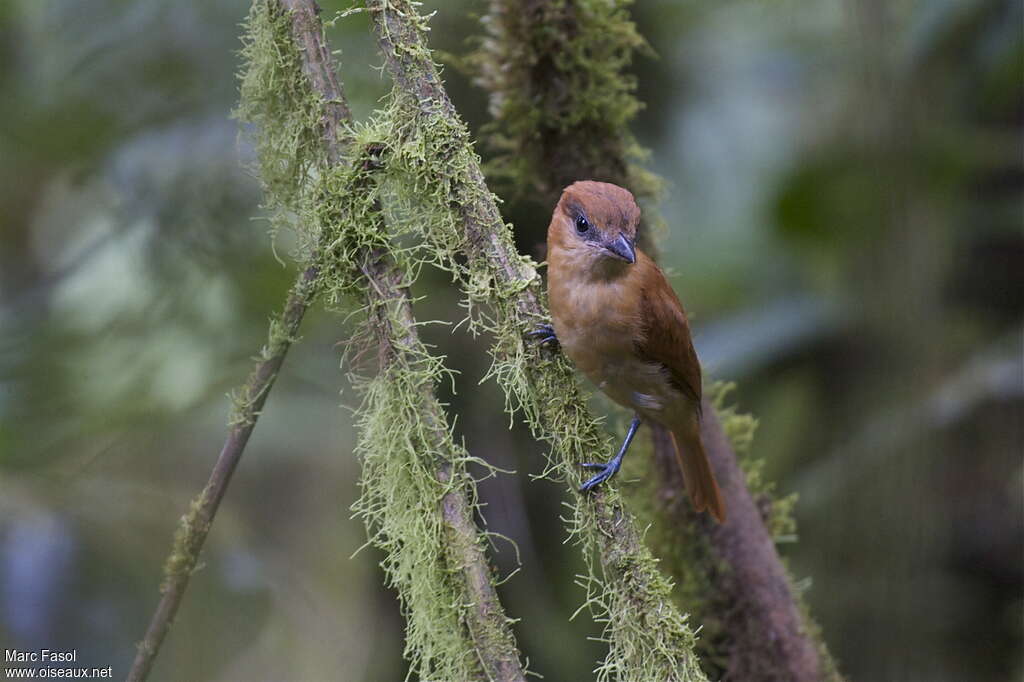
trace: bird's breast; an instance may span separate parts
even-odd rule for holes
[[[625,303],[614,285],[568,287],[562,292],[552,291],[551,301],[553,324],[560,343],[567,354],[580,369],[588,374],[598,371],[601,365],[632,353],[633,339],[637,324],[636,313]]]
[[[616,402],[648,415],[659,412],[675,401],[661,367],[639,358],[634,342],[642,331],[639,300],[634,290],[624,284],[606,283],[562,287],[557,281],[551,281],[550,294],[553,325],[563,351],[580,371]]]

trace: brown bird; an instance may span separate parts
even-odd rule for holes
[[[708,510],[719,522],[725,519],[724,503],[701,441],[701,371],[683,307],[660,268],[634,245],[640,210],[630,192],[613,184],[580,180],[565,189],[553,213],[548,232],[548,284],[552,323],[530,333],[545,343],[557,343],[580,370],[614,401],[633,410],[635,414],[620,450],[609,462],[582,465],[600,471],[580,487],[584,492],[611,478],[617,471],[642,420],[647,419],[665,427],[672,436],[676,454],[690,498],[696,511]]]

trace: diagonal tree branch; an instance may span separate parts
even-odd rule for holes
[[[466,624],[487,679],[501,682],[524,681],[525,677],[509,622],[499,601],[478,530],[473,520],[473,511],[464,489],[469,484],[464,477],[451,486],[455,475],[450,461],[439,460],[435,463],[437,480],[450,488],[443,498],[440,511],[446,527],[448,561],[451,566],[461,571],[465,601],[469,607],[466,613]],[[371,255],[370,261],[362,270],[369,284],[366,291],[372,326],[379,348],[379,370],[383,375],[392,367],[414,362],[405,349],[419,347],[420,343],[408,291],[403,284],[406,276],[386,252]],[[423,385],[415,407],[427,424],[435,443],[448,444],[450,437],[447,421],[443,410],[429,385]]]
[[[468,280],[493,282],[487,298],[494,309],[495,328],[519,335],[547,316],[540,300],[535,269],[517,253],[470,146],[468,133],[444,88],[424,39],[422,19],[407,0],[371,0],[367,1],[379,45],[399,95],[415,125],[435,136],[409,144],[419,150],[425,147],[450,163],[450,175],[432,180],[443,189],[441,202],[456,214],[457,247],[448,242],[453,236],[426,229],[424,236],[440,248],[455,249],[468,260],[471,275],[462,282],[471,298],[478,292]],[[693,635],[670,599],[671,586],[659,572],[632,519],[612,489],[577,498],[577,512],[585,518],[575,527],[584,533],[587,546],[597,548],[607,583],[598,598],[598,617],[607,622],[611,651],[598,671],[599,678],[696,680],[703,679],[692,652]],[[497,365],[524,373],[509,377],[497,371],[507,393],[525,410],[532,427],[555,446],[562,458],[559,466],[571,482],[579,479],[578,464],[594,454],[587,447],[604,442],[577,391],[566,388],[573,385],[572,372],[564,362],[538,362],[535,351],[524,350],[521,337],[505,337],[492,350]]]
[[[721,569],[712,573],[712,583],[728,604],[729,613],[725,618],[731,643],[725,677],[730,680],[816,682],[826,679],[814,639],[806,627],[792,591],[788,576],[746,483],[746,479],[712,405],[706,400],[701,428],[703,440],[731,516],[725,524],[715,524],[704,518],[697,518],[688,510],[692,522],[701,526],[717,559],[722,563]],[[678,502],[675,506],[677,520],[682,516]]]

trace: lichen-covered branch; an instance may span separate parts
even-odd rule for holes
[[[426,679],[483,679],[513,682],[525,679],[510,624],[498,600],[485,552],[485,539],[474,523],[475,488],[464,467],[470,456],[455,443],[433,389],[445,370],[420,342],[406,282],[416,266],[393,254],[372,175],[381,167],[381,144],[352,145],[351,119],[312,0],[282,0],[290,32],[282,32],[276,3],[257,0],[250,18],[251,45],[269,37],[278,57],[261,77],[259,61],[251,62],[252,89],[243,89],[244,107],[254,121],[277,113],[282,83],[296,91],[296,100],[284,105],[299,128],[314,123],[319,136],[306,161],[275,131],[263,131],[262,169],[280,168],[280,154],[297,159],[296,169],[312,163],[316,172],[296,175],[309,186],[279,194],[289,201],[279,203],[316,230],[312,237],[322,252],[324,297],[333,303],[353,294],[364,299],[367,316],[366,334],[372,336],[378,349],[378,369],[372,378],[353,377],[365,400],[357,413],[363,495],[353,508],[366,519],[371,542],[385,552],[382,564],[389,581],[398,591],[407,620],[406,651],[411,673]]]
[[[363,477],[364,496],[356,507],[376,531],[373,542],[386,552],[384,567],[403,598],[410,629],[406,653],[422,679],[484,679],[502,681],[525,680],[510,626],[495,591],[481,535],[473,521],[474,502],[467,496],[472,484],[463,468],[469,456],[453,443],[443,411],[432,390],[438,368],[420,344],[404,274],[389,256],[380,252],[362,268],[368,283],[367,300],[372,330],[379,349],[379,374],[363,388],[368,398],[360,412],[360,449],[368,472]],[[399,439],[405,440],[405,450],[387,447]],[[420,537],[424,527],[428,524],[430,537]],[[414,414],[403,422],[394,415]],[[384,486],[381,476],[391,479]]]
[[[388,143],[389,175],[414,198],[401,207],[409,225],[421,234],[438,264],[451,270],[467,295],[471,328],[494,335],[492,373],[506,390],[511,405],[522,411],[533,430],[552,445],[552,467],[575,487],[579,480],[578,463],[607,451],[609,444],[586,409],[566,361],[524,344],[522,334],[546,316],[541,300],[534,263],[517,253],[482,174],[466,128],[447,95],[424,39],[425,22],[408,1],[372,0],[367,3],[386,67],[396,84],[388,118],[396,135]],[[610,653],[596,670],[598,679],[647,680],[704,680],[693,654],[693,634],[670,598],[671,584],[660,574],[632,519],[612,489],[576,498],[570,530],[583,545],[588,560],[596,551],[602,568],[580,579],[595,617],[605,624]]]

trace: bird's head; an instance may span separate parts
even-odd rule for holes
[[[636,262],[635,240],[640,211],[633,196],[628,190],[613,184],[591,181],[579,181],[567,187],[563,192],[553,214],[548,234],[549,249],[558,249],[581,265],[601,270],[620,269]]]

